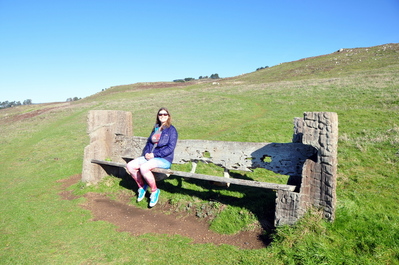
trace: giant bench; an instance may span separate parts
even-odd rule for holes
[[[325,219],[333,221],[335,216],[337,162],[338,122],[337,114],[332,112],[305,112],[303,118],[295,118],[293,138],[292,143],[263,143],[201,140],[178,140],[175,151],[174,164],[192,163],[192,168],[190,172],[156,168],[153,171],[157,182],[171,175],[204,180],[225,184],[227,188],[230,184],[269,189],[276,191],[276,202],[274,222],[275,226],[295,224],[312,206],[322,210]],[[82,175],[82,181],[96,184],[107,175],[120,176],[126,175],[126,163],[136,157],[140,156],[147,140],[146,137],[133,136],[132,114],[130,112],[106,110],[93,110],[88,113],[88,133],[90,137],[90,144],[85,148]],[[289,176],[287,184],[281,184],[234,178],[229,175],[229,170],[250,171],[256,168],[263,168],[279,174]],[[196,166],[199,161],[216,164],[224,169],[223,177],[195,173]]]

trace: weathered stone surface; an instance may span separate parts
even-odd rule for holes
[[[213,163],[226,169],[233,170],[250,171],[255,168],[264,168],[279,174],[286,175],[300,175],[302,171],[303,163],[310,157],[315,154],[315,149],[311,146],[298,143],[264,143],[242,142],[215,141],[203,140],[178,140],[175,151],[175,156],[174,163],[183,164],[192,161],[202,161],[208,163]],[[116,138],[119,145],[119,156],[126,157],[136,157],[141,154],[146,141],[146,137],[128,137],[120,136]]]
[[[82,176],[82,181],[96,183],[104,176],[108,175],[106,171],[96,165],[91,163],[91,159],[110,159],[114,161],[120,161],[121,157],[113,156],[114,152],[115,135],[119,135],[132,136],[132,116],[130,112],[119,111],[91,110],[88,115],[88,132],[90,139],[90,144],[85,148],[84,153]]]
[[[323,209],[325,218],[331,221],[335,219],[336,192],[337,160],[338,136],[338,117],[336,113],[330,112],[305,112],[303,119],[296,118],[293,124],[295,124],[293,140],[300,141],[299,133],[303,144],[312,146],[317,150],[316,155],[312,159],[308,159],[304,164],[302,172],[302,178],[300,190],[301,200],[301,207],[287,211],[287,207],[282,207],[277,201],[275,205],[281,208],[276,208],[276,216],[286,216],[288,219],[284,221],[284,217],[282,217],[277,221],[280,223],[287,223],[292,222],[292,216],[297,216],[301,217],[305,210],[313,206],[314,207]],[[296,214],[289,213],[291,210],[299,212]],[[283,214],[278,212],[283,210]]]
[[[295,223],[300,217],[302,217],[305,212],[305,208],[301,205],[302,201],[301,199],[302,195],[299,193],[283,190],[278,190],[277,193],[276,205],[275,220],[275,226],[287,225],[291,225]]]

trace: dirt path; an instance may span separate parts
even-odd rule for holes
[[[82,207],[91,211],[93,216],[92,221],[98,221],[100,220],[109,222],[117,226],[119,231],[128,232],[134,236],[150,233],[174,235],[179,235],[191,238],[194,243],[212,243],[217,245],[224,244],[233,245],[243,249],[258,249],[267,246],[267,242],[262,239],[262,229],[258,228],[253,231],[247,231],[232,235],[222,235],[209,230],[209,226],[207,222],[194,216],[187,216],[183,217],[175,214],[166,214],[163,205],[158,205],[151,209],[142,209],[126,203],[131,198],[121,198],[121,200],[115,201],[110,199],[104,195],[95,193],[89,193],[84,196],[87,200]],[[80,175],[76,175],[61,181],[63,189],[59,195],[64,199],[70,200],[75,198],[66,188],[80,180]]]

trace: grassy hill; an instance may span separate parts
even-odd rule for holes
[[[399,142],[399,44],[387,44],[375,47],[346,49],[329,54],[286,63],[236,77],[217,80],[199,80],[183,83],[141,83],[113,87],[76,102],[33,105],[0,110],[0,196],[2,203],[0,207],[0,264],[128,264],[132,263],[151,264],[157,262],[161,264],[389,264],[399,264]],[[135,237],[116,231],[114,226],[105,222],[92,222],[90,212],[78,206],[85,201],[82,197],[69,201],[60,199],[61,181],[81,172],[83,151],[88,142],[86,131],[86,118],[88,110],[97,109],[123,110],[133,112],[134,135],[147,136],[154,121],[156,112],[160,106],[166,106],[171,112],[181,139],[198,139],[265,142],[291,142],[294,117],[302,117],[305,111],[326,111],[337,112],[339,117],[338,182],[336,219],[334,223],[326,223],[316,214],[310,214],[295,226],[278,228],[272,235],[273,241],[270,246],[257,250],[242,250],[227,245],[191,244],[189,239],[177,236],[149,235]],[[223,210],[213,218],[210,228],[221,233],[235,233],[241,229],[248,229],[269,211],[273,201],[259,190],[244,198],[242,193],[249,194],[253,191],[215,189],[211,192],[195,183],[186,183],[184,187],[202,196],[198,197],[164,191],[160,203],[169,203],[179,211],[183,202],[192,202],[201,205],[209,205],[210,200],[223,204]],[[103,192],[113,195],[126,192],[115,177],[111,184],[87,187],[78,183],[71,188],[77,194],[88,192]],[[285,183],[286,177],[258,170],[245,176],[257,180]],[[217,168],[202,166],[205,173],[219,174]],[[237,198],[235,204],[216,199],[225,197]],[[160,185],[175,185],[176,179],[171,179]]]

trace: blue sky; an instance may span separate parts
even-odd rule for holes
[[[275,65],[308,57],[331,53],[341,48],[367,47],[399,42],[399,0],[351,0],[321,1],[309,0],[295,1],[281,0],[277,1],[255,0],[238,1],[234,0],[191,1],[173,0],[168,1],[104,0],[70,0],[66,1],[44,0],[0,0],[0,101],[23,101],[30,98],[34,103],[64,101],[68,98],[89,96],[112,86],[142,82],[169,81],[180,78],[206,76],[217,72],[220,77],[230,77],[255,71],[258,67]]]

